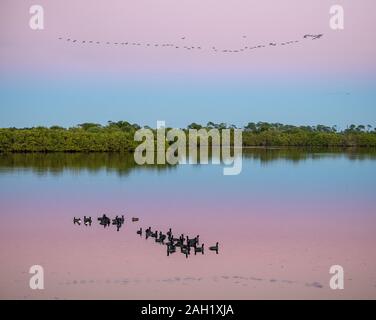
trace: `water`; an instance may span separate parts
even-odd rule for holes
[[[241,299],[264,298],[376,298],[376,199],[376,152],[371,150],[358,151],[326,150],[250,149],[243,154],[243,172],[237,176],[223,176],[222,167],[213,165],[150,166],[141,167],[134,164],[131,156],[115,154],[34,154],[0,155],[0,211],[2,222],[0,226],[0,298],[39,299],[105,298],[126,299]],[[176,235],[183,233],[193,237],[199,234],[201,242],[205,244],[205,254],[190,255],[188,259],[179,252],[167,258],[166,247],[136,235],[137,229],[150,227],[165,232],[171,227]],[[345,271],[345,290],[335,291],[329,288],[329,268],[333,265],[342,265]],[[45,289],[34,291],[29,288],[29,268],[33,265],[40,265],[44,267]],[[125,226],[117,233],[115,226],[104,230],[95,219],[104,213],[112,216],[124,214],[126,218]],[[93,216],[93,227],[73,226],[73,217]],[[220,245],[219,255],[207,249],[218,241]],[[132,216],[140,218],[139,222],[131,223]]]

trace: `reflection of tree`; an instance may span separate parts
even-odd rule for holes
[[[334,158],[345,157],[350,160],[359,160],[376,159],[376,148],[295,148],[291,148],[249,148],[243,149],[243,157],[258,160],[265,163],[277,160],[285,160],[294,162],[298,162],[308,160],[316,160],[329,157]]]
[[[140,166],[136,164],[132,153],[45,153],[19,153],[15,154],[0,154],[0,168],[13,169],[30,169],[35,172],[41,174],[47,173],[58,174],[66,170],[77,171],[85,170],[91,172],[97,172],[101,170],[114,171],[121,175],[126,175],[132,171],[137,169],[142,170],[163,170],[175,168],[174,166],[166,165],[146,165]]]
[[[45,154],[39,153],[19,153],[17,154],[0,154],[0,169],[11,169],[15,170],[24,169],[30,169],[34,172],[41,174],[51,173],[52,174],[59,174],[66,170],[77,171],[85,170],[91,172],[98,172],[101,170],[114,171],[121,175],[127,175],[133,170],[170,170],[176,168],[176,166],[168,165],[146,165],[140,166],[136,164],[132,153],[49,153]],[[294,162],[298,162],[308,160],[316,160],[324,158],[334,158],[345,157],[350,160],[359,160],[376,159],[376,149],[368,149],[364,148],[356,149],[329,149],[311,148],[307,149],[299,148],[251,148],[242,150],[244,159],[254,159],[266,163],[278,160],[284,160]],[[209,148],[209,163],[211,163],[212,157],[212,153]]]

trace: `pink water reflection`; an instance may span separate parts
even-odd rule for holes
[[[376,298],[376,254],[373,247],[376,242],[375,202],[372,190],[376,187],[374,160],[364,157],[357,162],[346,157],[319,156],[307,161],[290,162],[283,158],[261,163],[256,153],[244,158],[244,170],[239,177],[224,178],[219,167],[180,166],[171,170],[155,170],[132,167],[125,176],[116,171],[98,170],[86,171],[84,159],[80,156],[81,167],[49,173],[43,166],[57,159],[69,168],[75,156],[0,157],[0,210],[2,221],[0,225],[0,298],[35,299],[93,299],[100,298],[111,299],[216,299],[289,298]],[[165,232],[171,227],[175,235],[187,234],[191,237],[198,235],[206,247],[205,255],[192,255],[187,259],[180,252],[167,257],[165,247],[135,233],[141,226],[144,230],[148,227]],[[45,268],[45,290],[37,292],[29,289],[29,267],[37,263]],[[329,288],[329,268],[337,263],[345,268],[345,291],[334,291]],[[117,233],[114,227],[104,230],[95,219],[104,213],[112,216],[126,214],[126,225]],[[95,220],[92,227],[76,226],[72,223],[73,216],[91,215]],[[93,155],[85,160],[92,165],[101,164],[101,158]],[[221,250],[218,255],[206,249],[219,241]],[[129,221],[132,216],[141,218],[136,224]]]

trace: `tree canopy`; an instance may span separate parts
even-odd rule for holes
[[[65,128],[55,125],[48,128],[44,127],[22,128],[0,128],[0,152],[133,152],[139,143],[134,141],[134,134],[142,126],[125,121],[109,122],[105,125],[94,123],[82,123],[70,128]],[[376,147],[376,130],[370,125],[358,125],[352,124],[340,132],[336,126],[317,125],[311,126],[304,125],[300,126],[263,122],[250,122],[243,126],[243,146],[296,146],[307,147],[311,146],[324,147]],[[196,129],[225,129],[236,130],[236,126],[232,124],[209,122],[205,125],[191,123],[183,130]],[[154,130],[147,126],[143,126],[145,129]]]

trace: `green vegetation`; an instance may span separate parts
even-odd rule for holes
[[[0,129],[0,152],[122,152],[132,152],[140,142],[134,141],[134,134],[141,126],[124,121],[110,122],[105,126],[93,123],[84,123],[72,128],[66,128],[55,126],[49,128],[39,127],[18,129],[14,128],[8,128]],[[296,126],[273,123],[260,122],[256,123],[249,123],[243,128],[243,146],[283,146],[306,147],[376,147],[376,130],[369,125],[351,125],[347,129],[340,131],[335,127],[328,127],[323,125],[311,126]],[[190,124],[186,129],[236,129],[236,126],[223,123],[217,124],[210,122],[205,126],[195,123]]]
[[[346,129],[342,131],[338,131],[336,127],[330,127],[322,125],[312,126],[299,126],[285,125],[278,123],[270,123],[261,122],[257,123],[249,123],[244,127],[243,142],[243,146],[289,146],[312,147],[376,147],[376,129],[372,131],[372,126],[357,125],[351,125]]]

